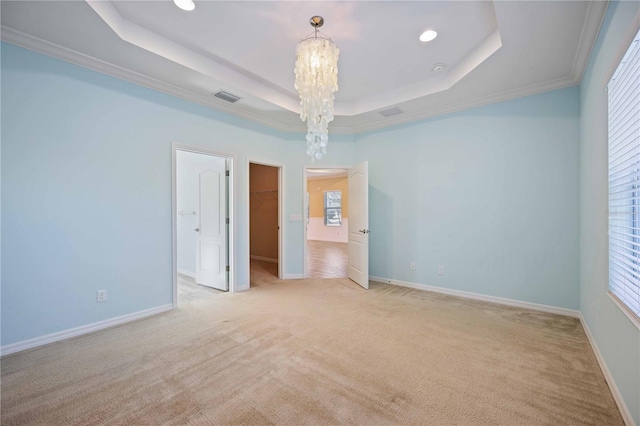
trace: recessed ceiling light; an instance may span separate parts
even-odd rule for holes
[[[437,37],[437,32],[433,30],[427,30],[420,35],[419,39],[423,42],[427,42],[431,41]]]
[[[436,72],[442,71],[446,66],[446,64],[440,63],[436,63],[432,68],[433,71]]]
[[[190,11],[194,10],[195,6],[193,0],[174,0],[175,5],[179,7],[181,9],[186,11]]]

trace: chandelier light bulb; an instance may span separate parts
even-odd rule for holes
[[[174,0],[174,4],[181,9],[186,11],[190,11],[194,10],[195,6],[195,3],[191,0]]]
[[[334,95],[338,88],[337,82],[339,50],[329,38],[318,35],[318,29],[324,22],[321,16],[313,16],[310,21],[315,30],[313,35],[301,41],[296,47],[295,82],[294,86],[300,96],[301,113],[300,117],[302,121],[306,121],[308,130],[306,137],[307,148],[306,153],[313,161],[321,159],[327,153],[328,137],[328,123],[334,120]]]

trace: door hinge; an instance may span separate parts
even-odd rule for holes
[[[229,272],[230,271],[230,267],[228,264],[226,267],[226,271]]]
[[[228,218],[226,218],[226,224],[230,224],[230,219]]]
[[[228,170],[226,170],[226,175],[227,177],[230,176],[230,171]]]

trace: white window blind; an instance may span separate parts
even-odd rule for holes
[[[325,226],[342,226],[341,206],[342,202],[341,191],[324,191],[324,222]]]
[[[608,148],[609,170],[609,291],[622,302],[636,317],[640,318],[640,33],[639,31],[608,84]]]

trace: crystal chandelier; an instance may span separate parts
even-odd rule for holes
[[[314,28],[314,33],[301,41],[296,47],[295,80],[295,88],[300,96],[301,112],[300,117],[302,121],[307,121],[308,132],[306,137],[307,143],[307,155],[311,156],[312,161],[319,160],[327,153],[328,137],[328,123],[334,119],[334,93],[338,90],[337,79],[339,50],[331,40],[319,32],[318,28],[322,26],[324,22],[323,17],[315,16],[310,19],[310,23]]]

